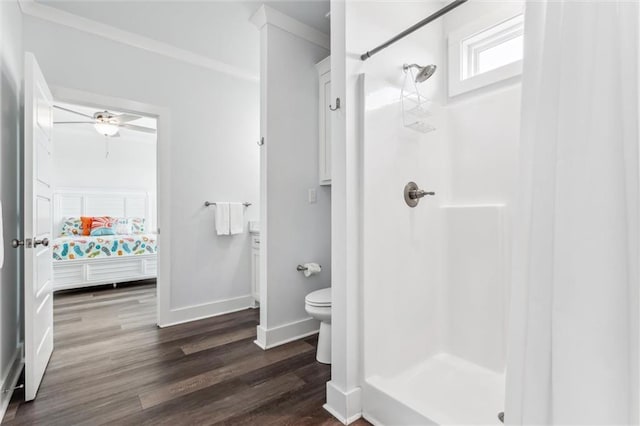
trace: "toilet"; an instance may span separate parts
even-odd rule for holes
[[[316,358],[318,362],[325,364],[331,364],[331,288],[325,288],[309,293],[305,298],[305,309],[308,314],[315,319],[321,321],[318,342]]]

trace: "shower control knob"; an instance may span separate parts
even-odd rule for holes
[[[407,205],[412,208],[417,206],[420,199],[428,195],[433,196],[436,192],[421,190],[415,182],[409,182],[404,189],[404,198]]]
[[[411,199],[418,199],[422,198],[427,195],[435,195],[435,192],[429,192],[422,190],[414,190],[416,191],[411,191],[409,195]]]

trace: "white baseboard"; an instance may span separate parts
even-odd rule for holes
[[[362,411],[361,388],[359,387],[354,388],[347,392],[341,390],[331,381],[326,383],[327,391],[327,403],[322,407],[327,411],[346,426],[362,417]]]
[[[265,350],[278,346],[318,333],[320,324],[319,321],[309,317],[302,320],[267,329],[261,325],[257,327],[257,339],[254,343]]]
[[[167,316],[169,321],[158,325],[162,328],[183,323],[225,314],[251,308],[255,299],[250,295],[244,296],[185,307],[170,310]]]
[[[13,389],[17,384],[24,365],[22,345],[21,343],[16,349],[9,368],[2,380],[0,384],[0,422],[2,422],[8,406],[13,394]],[[10,389],[7,393],[1,391],[5,389]]]

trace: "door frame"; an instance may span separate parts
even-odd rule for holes
[[[171,284],[170,243],[171,239],[170,218],[171,197],[170,186],[171,181],[170,174],[170,112],[168,108],[126,99],[97,94],[58,86],[50,86],[55,101],[84,105],[92,107],[112,109],[123,112],[148,116],[157,119],[156,157],[157,225],[160,230],[158,237],[158,260],[159,264],[156,289],[157,301],[157,325],[162,328],[171,324],[171,310],[170,306]]]

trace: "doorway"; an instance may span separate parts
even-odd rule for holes
[[[168,206],[168,174],[161,171],[168,170],[168,115],[165,109],[124,99],[108,97],[64,88],[49,88],[34,56],[27,52],[25,63],[25,122],[24,145],[23,238],[14,240],[14,248],[24,247],[25,377],[25,400],[34,400],[53,351],[54,291],[102,284],[122,282],[132,278],[148,278],[157,275],[155,324],[163,326],[168,311],[168,300],[169,250],[160,250],[160,230],[168,221],[167,209],[155,206]],[[90,186],[113,178],[113,173],[101,182],[96,176],[97,159],[107,160],[119,150],[118,156],[127,155],[127,147],[114,145],[112,140],[120,133],[145,133],[156,134],[152,178],[156,185],[155,191],[140,191]],[[71,177],[82,183],[72,188],[62,188],[56,184],[58,170],[54,167],[55,120],[77,129],[74,136],[67,135],[71,148],[65,155],[72,157],[70,171],[81,171],[84,175]],[[101,139],[103,149],[78,150],[77,144],[88,140],[94,130]],[[113,228],[119,225],[127,228],[114,237]],[[84,217],[92,219],[89,231],[82,223]],[[58,241],[58,237],[83,239],[79,240]],[[54,262],[60,261],[60,270],[54,271]],[[63,114],[69,114],[79,117],[74,120]],[[163,236],[169,239],[168,225]],[[89,167],[84,167],[83,161],[89,162]]]

